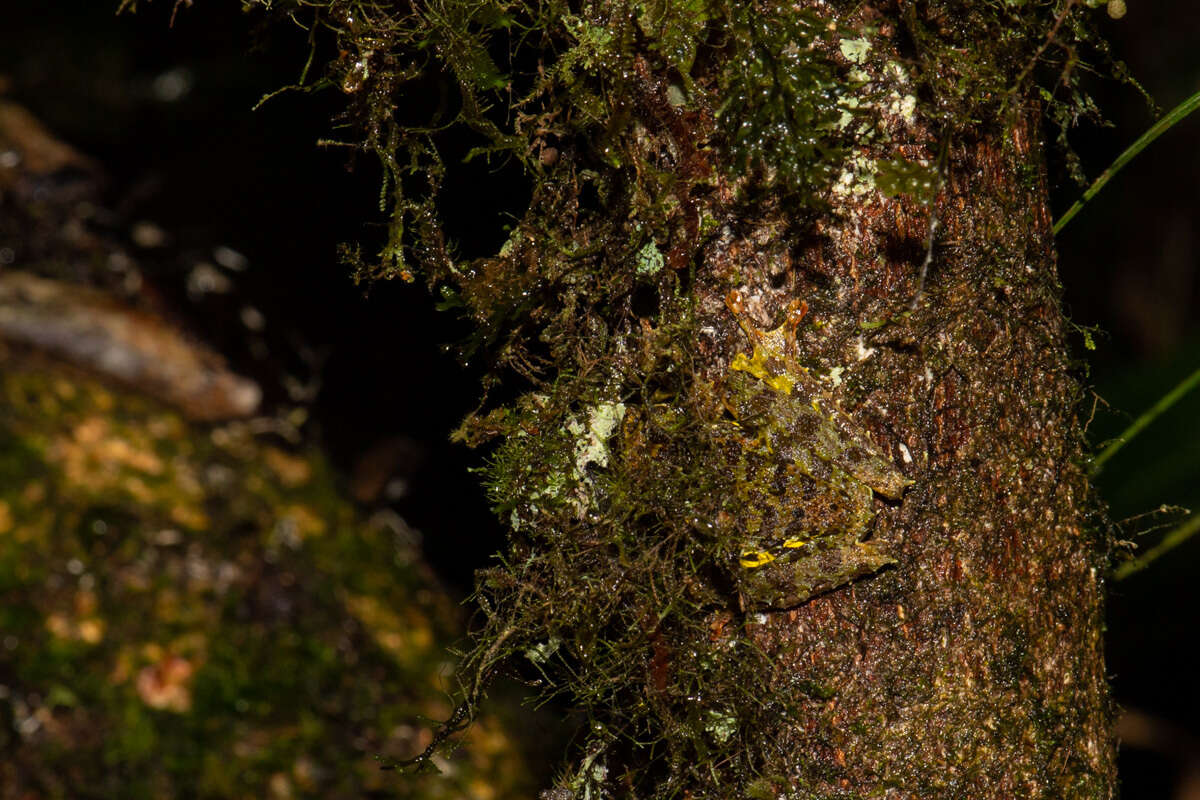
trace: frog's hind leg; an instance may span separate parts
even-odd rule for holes
[[[869,541],[821,547],[816,544],[812,553],[793,559],[779,559],[745,572],[741,585],[745,605],[749,608],[758,607],[783,609],[795,607],[817,595],[837,588],[895,563],[895,559],[877,543]]]

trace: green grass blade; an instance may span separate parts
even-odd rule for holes
[[[1197,369],[1162,397],[1108,444],[1092,462],[1092,475],[1097,474],[1105,463],[1125,445],[1200,383],[1200,369]]]
[[[1159,543],[1131,561],[1122,563],[1113,570],[1112,576],[1114,580],[1120,581],[1141,570],[1166,553],[1185,542],[1200,530],[1200,514],[1195,514],[1167,533]]]
[[[1082,196],[1053,226],[1052,230],[1055,235],[1076,215],[1083,205],[1098,193],[1110,179],[1114,176],[1131,160],[1164,132],[1186,117],[1200,106],[1200,90],[1173,109],[1149,129],[1117,158],[1093,183]]]

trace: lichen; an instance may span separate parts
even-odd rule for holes
[[[651,242],[646,244],[638,254],[638,261],[636,270],[638,275],[647,277],[656,275],[663,267],[665,262],[661,253],[654,243]]]

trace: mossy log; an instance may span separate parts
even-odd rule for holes
[[[25,271],[0,273],[0,798],[359,798],[370,796],[479,799],[528,796],[528,779],[519,750],[495,717],[462,738],[461,748],[438,762],[440,774],[402,776],[381,767],[421,751],[430,736],[422,721],[450,714],[454,681],[447,648],[464,631],[464,617],[422,562],[419,535],[393,512],[366,513],[343,497],[341,481],[316,447],[278,434],[287,420],[252,416],[258,397],[254,385],[230,373],[215,355],[147,310],[100,289],[114,262],[128,275],[131,260],[80,216],[80,191],[95,200],[91,166],[12,104],[0,105],[0,150],[9,155],[0,171],[1,245]],[[49,277],[75,275],[89,287]]]

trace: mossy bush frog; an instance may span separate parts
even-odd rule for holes
[[[787,608],[895,562],[883,546],[866,538],[875,515],[874,494],[897,501],[912,482],[875,448],[863,430],[837,408],[825,388],[794,359],[796,327],[803,315],[797,303],[790,308],[787,321],[773,331],[759,331],[746,318],[742,296],[735,290],[725,300],[752,343],[752,353],[738,353],[731,362],[726,382],[725,405],[738,432],[732,439],[738,454],[731,453],[735,489],[730,520],[741,540],[734,572],[744,608]]]

